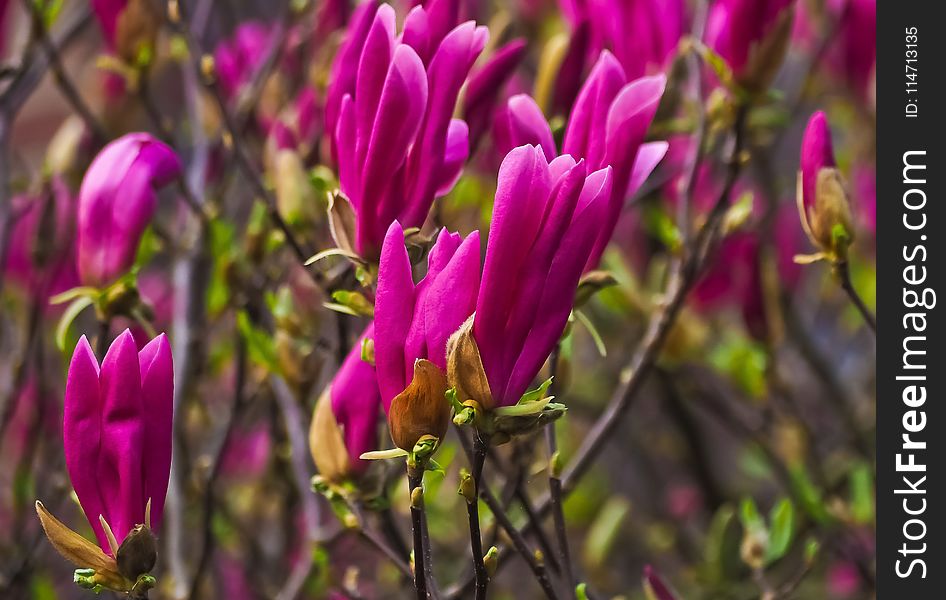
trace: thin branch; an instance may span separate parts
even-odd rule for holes
[[[552,422],[546,426],[544,434],[549,458],[548,472],[550,508],[552,512],[559,552],[559,562],[562,568],[562,573],[568,593],[568,597],[575,598],[576,594],[575,590],[578,583],[575,577],[572,565],[563,507],[562,483],[558,467],[559,457],[558,453],[555,427],[556,423]],[[553,395],[554,379],[557,374],[557,369],[561,348],[558,343],[549,358],[550,366],[550,372],[553,382],[548,393]]]
[[[425,563],[426,556],[423,531],[424,527],[423,468],[408,465],[407,474],[409,489],[410,510],[413,536],[414,560],[414,586],[418,600],[429,600]]]
[[[834,270],[841,286],[861,315],[875,337],[877,333],[876,319],[874,315],[866,305],[853,286],[850,275],[849,265],[847,261],[842,261],[834,265]]]

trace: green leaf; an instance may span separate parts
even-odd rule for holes
[[[740,519],[745,529],[752,533],[766,532],[767,530],[765,523],[760,514],[753,498],[747,497],[742,500],[740,507]]]
[[[621,537],[622,525],[630,513],[631,505],[625,498],[612,497],[600,509],[588,532],[584,549],[586,564],[593,565],[603,565],[617,542]]]
[[[271,372],[278,373],[279,371],[277,354],[274,347],[272,338],[268,333],[254,325],[246,312],[241,310],[237,314],[237,325],[246,342],[247,351],[250,358],[255,362],[264,366]]]
[[[607,356],[607,350],[604,342],[598,331],[590,319],[580,310],[575,310],[573,313],[576,319],[584,326],[591,336],[599,355],[603,358]]]
[[[813,483],[803,465],[797,465],[790,470],[793,487],[795,490],[795,496],[800,502],[800,508],[818,523],[823,524],[833,521],[833,518],[825,507],[821,491]]]
[[[539,413],[546,407],[553,398],[549,396],[540,400],[524,403],[520,403],[516,405],[494,408],[493,413],[499,417],[514,417],[527,416]]]
[[[344,290],[337,290],[331,294],[333,299],[339,305],[346,307],[349,311],[342,311],[357,316],[363,316],[374,317],[374,305],[364,295],[359,292]]]
[[[82,311],[93,304],[93,299],[88,296],[79,296],[74,299],[61,316],[56,328],[55,337],[56,346],[61,351],[65,351],[66,339],[70,326]],[[103,358],[99,357],[100,361]]]
[[[48,300],[51,305],[56,305],[65,303],[71,301],[80,296],[95,297],[100,293],[98,289],[90,286],[79,286],[65,291],[55,295]]]
[[[365,460],[385,460],[409,456],[408,452],[400,448],[391,448],[393,449],[365,452],[358,457]]]
[[[539,387],[525,393],[518,402],[518,404],[523,404],[540,400],[544,398],[553,381],[553,377],[550,377],[542,383]]]
[[[788,498],[782,500],[774,506],[770,514],[770,535],[766,558],[767,563],[772,563],[783,557],[790,547],[794,534],[794,506]]]
[[[872,470],[869,465],[862,463],[857,465],[851,473],[849,482],[851,497],[851,515],[855,522],[862,524],[869,524],[873,522],[875,513],[874,502],[874,487]]]

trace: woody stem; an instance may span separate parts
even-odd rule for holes
[[[559,551],[559,561],[562,566],[562,573],[568,592],[568,597],[574,598],[577,583],[572,566],[563,507],[562,483],[558,469],[557,442],[554,421],[545,427],[545,436],[549,458],[549,483],[551,507]],[[557,344],[550,357],[550,368],[552,377],[555,377],[561,349]]]
[[[425,551],[424,534],[424,512],[422,487],[424,471],[422,467],[408,465],[407,470],[408,476],[411,519],[412,523],[414,554],[414,584],[418,600],[428,600],[428,593],[425,567],[427,555]],[[415,490],[421,491],[415,495]]]
[[[473,501],[467,501],[472,555],[475,579],[475,600],[485,600],[489,578],[485,567],[478,511],[478,502],[481,478],[488,450],[488,442],[482,438],[482,434],[474,429],[473,442],[472,471],[471,473],[474,490]]]
[[[835,272],[842,288],[846,293],[851,301],[860,313],[864,320],[875,336],[877,332],[876,319],[874,315],[866,305],[855,289],[851,280],[848,262],[845,260],[835,264]]]

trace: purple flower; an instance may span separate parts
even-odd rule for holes
[[[753,88],[765,88],[774,76],[786,49],[791,32],[793,0],[717,0],[712,6],[707,18],[705,37],[707,44],[726,60],[736,77],[743,85]]]
[[[626,199],[637,191],[666,153],[668,146],[666,142],[644,143],[645,136],[656,112],[667,81],[663,75],[644,77],[627,83],[623,68],[609,51],[603,51],[579,94],[567,126],[563,142],[563,153],[586,160],[589,169],[596,170],[610,165],[615,173],[608,209],[607,226],[601,229],[587,264],[588,269],[595,269],[614,230]]]
[[[630,80],[663,69],[676,48],[685,26],[685,2],[681,0],[560,0],[563,12],[572,25],[576,33],[587,26],[588,43],[585,47],[586,55],[593,60],[604,49],[611,50]]]
[[[826,168],[832,168],[836,167],[830,130],[824,111],[818,111],[813,114],[808,123],[805,130],[801,147],[800,166],[802,177],[802,195],[805,207],[810,210],[816,205],[816,189],[819,172]]]
[[[363,474],[370,463],[360,458],[363,453],[378,449],[377,422],[381,404],[381,400],[375,368],[369,363],[362,359],[362,344],[364,340],[373,338],[375,329],[373,322],[366,329],[349,353],[328,388],[328,401],[336,426],[327,428],[320,420],[319,410],[326,407],[317,407],[310,435],[310,448],[321,475],[330,481]],[[320,440],[317,436],[327,436],[340,429],[345,452],[330,448],[328,440]]]
[[[93,161],[86,173],[79,192],[78,207],[78,270],[82,284],[100,287],[110,283],[125,273],[132,266],[141,236],[156,208],[156,189],[167,184],[180,175],[181,167],[179,160],[171,148],[146,133],[130,133],[108,144]]]
[[[643,584],[648,596],[658,600],[675,600],[675,597],[663,581],[655,569],[650,565],[645,565],[643,575]]]
[[[825,257],[833,259],[842,258],[853,238],[854,229],[846,186],[835,162],[829,125],[823,111],[817,111],[810,119],[805,131],[801,147],[800,162],[800,187],[798,197],[798,208],[803,228],[813,244],[821,250]]]
[[[463,115],[465,121],[468,125],[471,151],[477,147],[479,141],[489,126],[498,97],[505,83],[509,80],[525,54],[526,42],[522,39],[516,39],[499,48],[482,67],[471,76],[465,93]]]
[[[613,177],[610,166],[587,175],[587,163],[563,154],[549,163],[540,148],[528,145],[518,147],[508,154],[500,167],[483,273],[472,330],[488,381],[492,405],[485,398],[476,398],[486,409],[516,404],[532,382],[544,362],[560,338],[570,313],[577,284],[607,217]]]
[[[272,39],[272,32],[270,26],[257,21],[249,21],[240,24],[230,38],[219,43],[214,52],[215,74],[221,89],[227,98],[235,97],[243,86],[249,82],[265,58]]]
[[[388,225],[396,219],[409,228],[422,225],[435,198],[448,192],[458,178],[468,153],[468,130],[463,120],[451,119],[460,89],[472,64],[486,43],[489,31],[470,22],[455,27],[437,44],[437,20],[422,7],[412,9],[401,42],[395,38],[395,13],[387,4],[378,7],[363,37],[361,19],[354,22],[349,45],[340,53],[333,71],[336,80],[330,88],[327,109],[327,125],[331,126],[334,115],[334,98],[343,91],[334,131],[341,189],[350,201],[357,217],[355,244],[358,252],[368,258],[377,258]],[[425,69],[424,57],[432,55]]]
[[[101,28],[103,37],[107,46],[111,49],[115,48],[119,17],[128,3],[128,0],[90,0],[93,12]]]
[[[46,298],[77,286],[79,281],[76,269],[75,203],[69,189],[59,177],[54,177],[43,194],[34,196],[22,195],[12,199],[13,224],[5,268],[10,278],[31,292]]]
[[[139,352],[131,333],[126,329],[112,343],[100,367],[86,337],[80,338],[69,367],[64,403],[63,436],[67,469],[77,496],[103,551],[112,554],[108,539],[99,519],[103,517],[119,544],[137,524],[146,524],[146,507],[150,501],[150,528],[157,530],[160,526],[169,478],[172,445],[173,369],[170,346],[164,333],[155,338]]]
[[[415,362],[419,359],[429,360],[442,371],[446,371],[446,347],[448,339],[473,312],[479,288],[480,276],[480,249],[479,234],[476,230],[464,239],[458,234],[442,230],[429,254],[427,272],[423,279],[415,285],[401,225],[395,221],[388,229],[381,254],[375,308],[375,358],[378,380],[385,412],[389,411],[393,399],[404,391],[412,381]]]

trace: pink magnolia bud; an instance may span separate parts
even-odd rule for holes
[[[82,507],[103,551],[111,555],[108,537],[100,522],[101,514],[119,544],[137,525],[146,524],[156,531],[160,526],[171,464],[173,393],[173,367],[170,346],[164,333],[155,338],[139,352],[131,333],[126,330],[113,341],[100,367],[86,337],[80,338],[69,367],[64,403],[63,436],[67,470]],[[146,523],[146,509],[150,501],[150,523]]]
[[[830,130],[824,113],[818,110],[810,119],[803,138],[800,157],[800,183],[798,208],[804,230],[814,245],[833,259],[842,258],[853,238],[854,232],[847,190],[842,176],[835,163]]]
[[[752,90],[765,89],[774,77],[786,52],[791,33],[794,0],[719,0],[711,6],[706,25],[705,40],[729,65],[739,83]]]
[[[101,287],[113,282],[132,266],[141,236],[156,208],[156,189],[167,184],[180,175],[181,167],[179,160],[171,148],[146,133],[130,133],[108,144],[93,161],[86,173],[79,192],[78,207],[78,269],[82,284]]]

